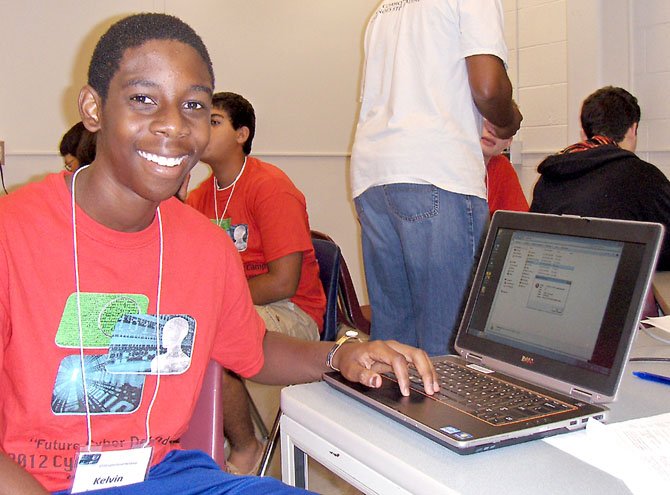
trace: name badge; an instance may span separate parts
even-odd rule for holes
[[[99,452],[82,452],[78,454],[73,483],[71,493],[79,493],[113,487],[123,486],[144,481],[148,472],[152,451],[151,447],[142,448]]]

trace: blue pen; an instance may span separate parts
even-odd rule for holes
[[[633,371],[633,375],[645,380],[652,381],[665,384],[670,386],[670,377],[647,372]]]

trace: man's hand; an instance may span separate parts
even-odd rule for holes
[[[341,346],[335,354],[333,360],[333,365],[338,368],[344,377],[351,381],[359,382],[373,388],[379,388],[383,382],[380,373],[392,371],[397,378],[401,393],[407,397],[410,392],[409,383],[408,365],[412,364],[422,378],[425,391],[429,396],[439,391],[438,379],[432,364],[427,354],[422,350],[393,341],[371,341],[363,343],[347,343]]]
[[[492,134],[500,139],[510,139],[518,130],[523,119],[517,104],[513,99],[512,103],[514,118],[509,126],[505,127],[496,126],[487,120],[484,120],[484,125]]]
[[[408,366],[411,365],[417,370],[423,381],[426,393],[431,395],[439,391],[437,376],[428,355],[422,350],[393,341],[372,341],[360,343],[343,343],[335,353],[331,364],[341,372],[345,378],[377,389],[382,383],[381,373],[393,371],[396,376],[402,395],[409,395],[409,379]],[[268,331],[264,337],[263,343],[265,360],[263,367],[252,379],[260,383],[284,385],[319,381],[325,371],[330,371],[326,364],[326,358],[334,343],[330,342],[312,342],[290,337],[276,332]]]

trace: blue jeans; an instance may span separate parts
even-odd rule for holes
[[[392,339],[421,348],[431,355],[441,355],[452,351],[453,343],[472,278],[473,272],[489,217],[486,201],[481,198],[453,193],[428,184],[405,184],[401,183],[370,188],[354,200],[362,229],[362,243],[365,273],[372,312],[371,339]]]

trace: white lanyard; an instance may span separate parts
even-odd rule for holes
[[[214,176],[213,181],[214,205],[215,216],[216,220],[216,224],[220,226],[220,221],[224,221],[226,213],[234,192],[236,184],[242,175],[245,169],[247,162],[247,155],[245,157],[243,165],[238,174],[231,184],[223,188],[219,188],[217,181],[216,176]],[[226,202],[224,209],[220,218],[218,214],[217,191],[222,191],[227,189],[232,187],[230,194]]]
[[[86,412],[87,432],[87,450],[91,451],[92,439],[91,418],[84,360],[83,333],[82,325],[80,291],[80,284],[76,219],[75,187],[77,175],[89,165],[80,168],[73,174],[71,188],[73,243],[74,264],[77,308],[80,348],[80,363],[83,388]],[[156,212],[158,221],[159,233],[159,259],[158,282],[156,304],[156,350],[158,356],[160,353],[160,306],[162,282],[163,264],[163,231],[160,207],[157,207]],[[155,402],[160,384],[160,370],[158,370],[155,390],[148,408],[145,426],[146,438],[144,447],[148,446],[150,439],[150,429],[149,422],[152,409]]]

